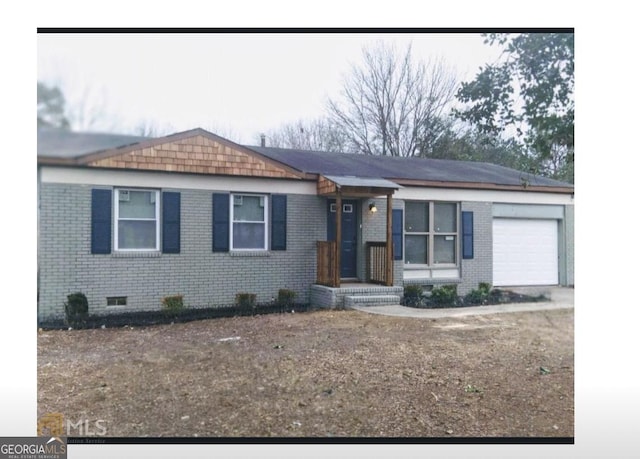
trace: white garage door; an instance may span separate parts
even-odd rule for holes
[[[494,218],[493,223],[493,285],[498,286],[537,285],[553,285],[558,284],[558,232],[556,220],[542,220]]]

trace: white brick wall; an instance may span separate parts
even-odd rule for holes
[[[478,287],[478,283],[483,282],[492,283],[493,262],[492,221],[492,203],[478,202],[461,202],[461,211],[469,211],[473,212],[474,227],[474,258],[469,260],[461,260],[461,277],[462,281],[458,286],[458,294],[463,295]]]
[[[237,292],[256,293],[258,302],[268,301],[276,296],[279,288],[288,288],[296,291],[298,301],[309,302],[309,287],[316,279],[316,241],[326,239],[326,202],[324,198],[308,195],[288,195],[287,250],[269,252],[260,256],[234,256],[229,253],[212,253],[212,191],[194,190],[170,190],[181,192],[181,253],[149,256],[130,256],[118,254],[94,255],[90,253],[91,209],[91,186],[43,183],[41,187],[39,250],[39,317],[63,315],[63,305],[69,293],[80,291],[87,295],[91,313],[107,312],[106,296],[125,296],[129,299],[125,310],[151,310],[160,308],[163,295],[182,294],[186,305],[196,307],[233,303]]]
[[[226,190],[165,190],[181,192],[181,254],[132,255],[91,255],[90,250],[91,185],[42,183],[40,187],[39,239],[38,244],[39,282],[39,317],[60,316],[68,294],[78,291],[87,294],[91,313],[107,312],[106,296],[125,296],[129,299],[125,311],[159,309],[162,296],[182,293],[187,306],[209,306],[233,303],[237,292],[256,293],[258,302],[268,301],[276,296],[279,288],[288,288],[298,292],[297,301],[309,302],[309,289],[316,279],[316,240],[326,240],[326,199],[320,196],[288,194],[287,250],[238,256],[234,253],[212,253],[211,229],[212,193]],[[476,288],[479,282],[492,282],[492,203],[463,201],[460,210],[474,212],[474,259],[461,261],[461,281],[458,285],[458,293],[463,295]],[[372,200],[360,200],[360,219],[362,224],[358,268],[359,278],[364,279],[366,242],[386,240],[386,199],[376,198],[378,212],[372,215],[367,207]],[[574,284],[574,206],[566,206],[566,250],[567,284]],[[394,266],[394,285],[403,286],[403,261],[395,261]],[[405,208],[402,200],[394,199],[394,208]]]

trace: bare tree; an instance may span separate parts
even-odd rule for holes
[[[92,85],[85,83],[80,83],[75,87],[73,91],[69,91],[69,95],[67,107],[67,116],[73,129],[79,131],[94,131],[98,130],[109,131],[117,130],[121,123],[117,116],[109,111],[107,100],[107,90],[103,87],[98,90]]]
[[[351,73],[344,81],[341,100],[328,100],[328,108],[331,119],[347,138],[353,150],[365,154],[411,157],[427,155],[429,146],[444,124],[440,121],[454,98],[457,82],[453,71],[441,60],[413,63],[410,44],[400,57],[395,48],[379,43],[373,47],[363,49],[364,63],[360,66],[352,66]]]
[[[274,147],[335,152],[348,152],[348,139],[340,129],[328,118],[319,118],[310,120],[299,120],[282,126],[266,133],[266,142],[267,146]]]
[[[143,136],[148,137],[159,137],[171,134],[176,132],[176,130],[171,124],[167,123],[160,125],[158,121],[147,119],[143,119],[138,122],[132,130],[123,129],[123,132],[130,132],[135,135]]]

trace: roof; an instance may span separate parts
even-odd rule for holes
[[[82,164],[85,159],[98,153],[102,156],[118,155],[129,149],[169,142],[194,135],[204,135],[224,142],[293,172],[297,171],[303,175],[333,177],[344,181],[348,177],[361,179],[375,179],[384,181],[383,189],[393,182],[403,185],[452,186],[472,188],[498,187],[513,189],[523,189],[523,185],[529,189],[572,192],[574,186],[568,183],[488,163],[437,159],[378,156],[253,146],[244,146],[236,144],[199,128],[193,130],[158,138],[104,133],[81,133],[52,128],[38,128],[38,157],[48,159],[42,162],[55,163]],[[358,186],[374,186],[370,185],[353,185]]]
[[[103,133],[81,133],[50,127],[38,128],[37,135],[37,140],[38,156],[42,156],[56,158],[75,158],[86,154],[123,147],[138,143],[150,139],[149,137]]]
[[[531,186],[566,187],[574,188],[572,184],[488,163],[478,162],[420,158],[393,157],[297,150],[267,147],[250,146],[249,148],[263,155],[306,173],[329,175],[356,175],[360,177],[374,177],[397,181],[408,180],[442,182],[468,182],[488,184],[522,186],[524,179]]]
[[[391,189],[398,189],[402,187],[395,183],[384,179],[370,178],[364,178],[352,176],[334,176],[326,175],[325,177],[337,185],[341,186],[358,187],[386,188]]]

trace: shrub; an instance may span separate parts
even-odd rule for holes
[[[489,301],[491,294],[491,285],[488,283],[478,283],[478,289],[475,289],[468,293],[464,298],[465,304],[476,305],[480,305],[485,304]]]
[[[472,305],[477,305],[484,304],[488,297],[483,294],[479,289],[475,289],[465,295],[464,300],[465,304]]]
[[[494,289],[492,290],[491,290],[488,296],[489,300],[492,304],[497,304],[504,303],[508,301],[508,296],[504,290],[498,289]]]
[[[67,295],[67,302],[64,303],[65,308],[65,314],[68,322],[71,323],[85,318],[88,314],[88,301],[85,295],[81,292],[78,292]]]
[[[183,296],[181,295],[172,295],[170,296],[165,296],[162,300],[163,311],[171,314],[180,312],[184,309]]]
[[[421,285],[408,285],[404,287],[404,301],[407,306],[416,306],[420,305],[422,300],[423,294],[423,289]]]
[[[451,285],[444,285],[440,287],[434,287],[431,292],[431,296],[430,298],[433,303],[438,306],[456,306],[458,298],[457,293],[457,285],[453,284]]]
[[[291,306],[294,304],[294,300],[296,295],[295,291],[288,289],[279,289],[278,293],[277,302],[278,306]]]
[[[243,309],[249,309],[253,310],[255,308],[256,300],[256,294],[243,292],[241,292],[236,294],[235,302],[237,306]]]

